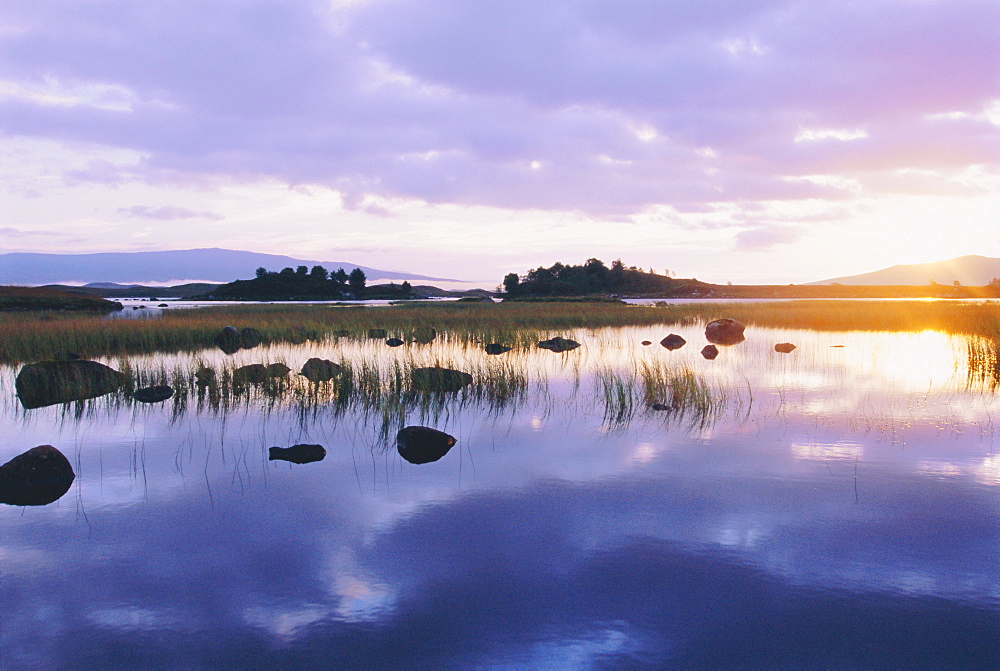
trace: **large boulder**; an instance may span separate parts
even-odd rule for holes
[[[686,340],[680,335],[671,333],[660,341],[661,346],[671,351],[682,348],[686,344]]]
[[[397,434],[397,449],[401,457],[412,464],[422,464],[436,461],[443,457],[457,441],[453,436],[432,428],[421,426],[409,426],[400,430]]]
[[[25,365],[18,374],[15,381],[15,392],[24,407],[30,409],[67,402],[99,397],[118,390],[124,382],[123,374],[103,364],[89,360],[78,359],[61,361],[46,361]]]
[[[464,372],[435,366],[431,367],[416,368],[411,371],[411,385],[414,390],[420,392],[455,392],[474,382],[472,376]]]
[[[19,455],[0,467],[0,503],[23,506],[34,505],[44,505],[56,501],[68,491],[75,478],[75,474],[69,461],[59,450],[49,445],[42,445],[33,448]]]
[[[142,388],[135,391],[131,396],[137,401],[149,404],[162,402],[172,397],[173,393],[173,389],[169,386],[165,385],[159,385]]]
[[[312,357],[303,366],[300,373],[312,382],[319,382],[331,380],[343,373],[343,367],[333,361]]]
[[[556,336],[550,339],[537,343],[537,347],[559,353],[569,351],[580,347],[580,343],[570,339],[566,339],[559,336]]]
[[[235,327],[229,326],[225,326],[216,336],[213,341],[225,354],[233,354],[241,349],[243,341],[241,333]]]
[[[710,322],[706,327],[705,332],[706,339],[711,343],[718,345],[734,345],[743,342],[745,339],[744,334],[745,326],[741,323],[733,319],[725,318]]]
[[[320,461],[326,457],[326,450],[321,445],[315,444],[298,444],[287,448],[277,447],[269,447],[269,460],[282,460],[298,464],[302,464]]]
[[[262,334],[257,329],[250,327],[246,327],[240,330],[240,346],[244,349],[250,349],[259,346],[263,341]]]

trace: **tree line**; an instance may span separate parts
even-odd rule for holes
[[[264,267],[258,267],[255,274],[257,280],[277,279],[286,283],[292,283],[306,287],[319,285],[325,283],[330,283],[340,290],[348,289],[355,294],[362,295],[366,287],[366,274],[359,268],[354,268],[349,274],[342,267],[332,272],[320,265],[315,265],[310,269],[303,264],[295,268],[287,267],[277,272],[269,271]]]
[[[646,294],[670,291],[683,281],[673,279],[669,270],[663,275],[655,273],[652,269],[648,272],[633,266],[626,267],[620,259],[614,260],[609,268],[601,259],[591,258],[581,265],[566,265],[558,262],[548,268],[542,267],[530,270],[523,277],[515,273],[508,273],[503,280],[503,292],[510,297],[545,296],[581,296],[599,294]]]

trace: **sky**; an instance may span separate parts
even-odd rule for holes
[[[490,288],[508,273],[595,257],[716,283],[799,283],[970,254],[1000,256],[1000,2],[968,0],[677,0],[174,0],[170,2],[5,0],[0,12],[0,252],[84,253],[222,247],[466,279]]]

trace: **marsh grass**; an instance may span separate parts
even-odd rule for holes
[[[135,320],[109,319],[96,315],[45,313],[0,313],[0,363],[15,363],[52,359],[70,351],[88,358],[159,352],[191,352],[213,347],[212,340],[224,326],[254,327],[271,343],[329,342],[338,338],[365,339],[369,329],[380,328],[407,341],[417,328],[435,328],[443,341],[482,344],[494,342],[523,348],[564,331],[581,328],[704,323],[725,315],[755,326],[845,331],[850,330],[905,331],[933,329],[949,333],[968,334],[1000,340],[1000,305],[939,301],[874,301],[800,300],[762,303],[705,302],[672,305],[667,308],[601,303],[434,303],[379,307],[335,307],[327,305],[241,305],[165,311],[160,318]]]

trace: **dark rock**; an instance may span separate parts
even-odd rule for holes
[[[318,382],[327,381],[340,375],[343,371],[343,367],[336,363],[328,360],[312,357],[303,366],[300,373],[312,382]]]
[[[237,368],[233,372],[232,378],[234,383],[239,384],[262,384],[272,379],[284,377],[291,371],[285,364],[279,363],[270,364],[266,366],[258,363],[259,364],[251,364]]]
[[[641,341],[641,345],[646,346],[648,346],[652,344],[652,342],[648,340],[643,340],[645,341]]]
[[[156,403],[164,401],[170,398],[173,394],[173,390],[170,386],[163,385],[159,386],[152,386],[138,389],[131,396],[136,400],[143,403]]]
[[[277,447],[269,447],[269,460],[282,460],[298,464],[302,464],[320,461],[324,459],[326,455],[326,450],[321,445],[315,444],[298,444],[287,448]]]
[[[435,366],[435,367],[414,368],[411,372],[411,382],[413,390],[423,392],[452,392],[457,391],[472,383],[473,379],[470,374],[455,370]]]
[[[25,365],[18,374],[15,383],[15,390],[23,406],[28,409],[42,407],[59,403],[95,398],[118,390],[124,382],[124,377],[120,372],[97,362],[80,359],[62,361],[47,361]]]
[[[436,461],[443,457],[457,441],[453,436],[432,428],[421,426],[409,426],[400,430],[397,434],[397,448],[401,457],[412,464],[422,464]]]
[[[54,502],[67,492],[75,478],[75,474],[69,461],[59,450],[49,445],[41,445],[33,448],[19,455],[0,467],[0,503],[23,506],[34,505],[44,505]]]
[[[251,327],[247,327],[240,330],[240,347],[244,349],[250,349],[258,346],[263,342],[263,338],[261,334],[258,330]]]
[[[437,333],[435,329],[430,327],[419,327],[413,331],[412,336],[413,341],[419,344],[428,344],[436,338]]]
[[[505,353],[511,350],[512,348],[501,344],[495,343],[490,343],[485,346],[485,350],[486,354],[491,355],[497,355]]]
[[[195,380],[197,385],[200,386],[214,385],[216,382],[216,372],[214,369],[203,366],[197,369],[195,373]]]
[[[225,354],[232,354],[238,351],[242,345],[242,337],[239,331],[234,327],[230,326],[226,326],[217,335],[213,341]]]
[[[719,352],[718,348],[714,344],[709,344],[704,347],[701,351],[702,356],[706,359],[710,360],[714,360],[718,356]]]
[[[796,345],[789,343],[779,343],[774,345],[774,349],[776,352],[783,353],[789,353],[796,349]]]
[[[385,342],[387,346],[392,347],[398,347],[403,345],[404,341],[398,338],[392,337],[394,338],[388,338]]]
[[[368,337],[371,339],[384,339],[387,337],[387,333],[385,329],[379,328],[373,328],[368,330]]]
[[[735,345],[745,340],[744,333],[745,326],[736,320],[726,318],[713,321],[706,326],[705,333],[706,339],[711,343],[718,345]]]
[[[537,343],[537,347],[559,353],[569,351],[580,347],[580,343],[557,336],[547,340]]]
[[[686,343],[685,339],[679,335],[671,333],[659,342],[665,348],[671,351],[682,348]]]
[[[273,363],[266,367],[270,378],[280,378],[285,377],[292,371],[289,367],[283,363]]]

